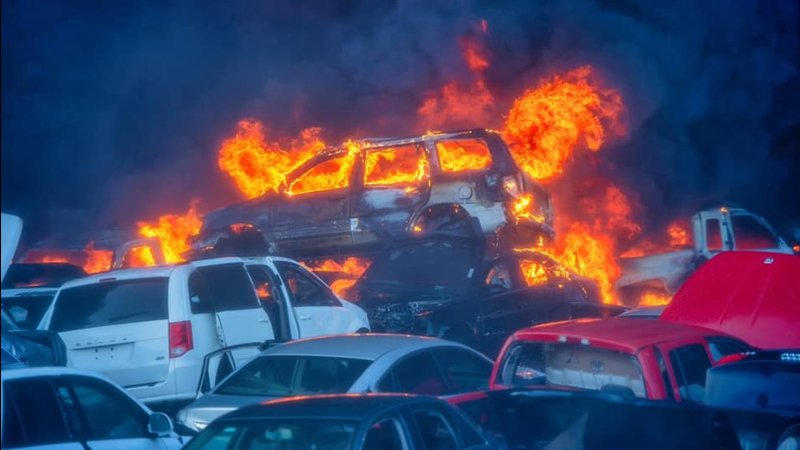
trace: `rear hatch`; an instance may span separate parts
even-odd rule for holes
[[[756,347],[767,349],[800,348],[800,277],[800,256],[761,252],[722,252],[706,263],[687,279],[662,313],[661,320],[676,322],[704,327],[736,336]]]
[[[169,363],[167,277],[116,279],[62,289],[57,296],[49,326],[50,330],[58,332],[67,347],[68,366],[101,372],[125,388],[153,385],[163,381],[167,378]]]

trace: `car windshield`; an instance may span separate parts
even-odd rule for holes
[[[46,263],[26,264],[13,264],[9,266],[6,276],[2,282],[2,289],[12,289],[36,287],[57,287],[69,280],[86,276],[86,272],[81,268],[72,264],[52,263]]]
[[[30,295],[7,297],[2,297],[2,309],[11,316],[16,323],[21,327],[27,329],[35,329],[48,309],[55,294],[54,290],[50,292],[46,292],[34,295]]]
[[[291,418],[275,418],[265,419],[261,418],[257,420],[244,420],[233,422],[226,421],[213,423],[184,447],[185,450],[216,449],[236,450],[240,449],[321,450],[349,449],[359,423],[351,420],[316,418],[303,419]]]
[[[518,345],[509,350],[503,364],[501,375],[503,384],[513,386],[548,385],[557,385],[596,390],[600,390],[606,386],[615,386],[630,389],[635,396],[645,398],[646,394],[641,366],[636,358],[630,354],[583,345],[560,343],[529,342]]]
[[[362,277],[361,283],[366,283],[373,286],[380,285],[403,287],[418,287],[462,288],[469,283],[477,270],[479,263],[476,252],[473,248],[446,242],[427,242],[420,244],[413,244],[391,250],[380,258],[376,259]]]
[[[168,316],[167,294],[168,278],[160,277],[158,278],[136,279],[101,282],[63,289],[59,292],[49,329],[59,332],[135,322],[166,320]]]
[[[214,390],[214,394],[271,397],[333,393],[345,393],[370,364],[369,360],[336,357],[297,356],[272,356],[266,355],[255,359],[234,373]]]

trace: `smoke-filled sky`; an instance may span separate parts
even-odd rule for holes
[[[327,139],[420,132],[415,113],[428,93],[453,80],[467,80],[471,75],[461,55],[458,41],[484,18],[489,26],[485,42],[493,57],[484,79],[497,101],[495,127],[514,98],[543,78],[591,63],[608,86],[619,90],[627,109],[628,136],[600,151],[590,165],[578,152],[570,180],[577,186],[588,173],[599,172],[638,196],[640,220],[652,228],[705,204],[728,200],[750,207],[778,222],[800,222],[800,8],[797,1],[587,0],[498,2],[494,1],[205,1],[78,2],[11,0],[2,2],[2,209],[24,217],[28,236],[44,237],[61,229],[82,231],[125,226],[166,213],[185,211],[192,199],[200,199],[201,211],[241,199],[216,164],[217,149],[242,117],[259,118],[275,136],[291,136],[308,126],[321,126]],[[485,125],[454,122],[453,127]]]

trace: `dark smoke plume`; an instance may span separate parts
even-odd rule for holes
[[[724,199],[746,205],[779,221],[797,221],[800,216],[800,107],[798,3],[786,1],[668,1],[594,0],[549,2],[415,1],[64,2],[39,0],[2,2],[2,210],[21,213],[34,237],[64,231],[125,226],[169,212],[184,211],[192,198],[201,198],[200,209],[220,206],[241,198],[216,166],[216,150],[242,117],[256,117],[278,134],[292,135],[306,126],[323,126],[327,139],[417,132],[416,112],[426,93],[454,80],[470,81],[472,75],[462,59],[458,42],[481,18],[488,22],[487,46],[493,57],[485,75],[486,83],[497,100],[497,126],[514,97],[543,77],[591,63],[608,85],[620,90],[628,110],[629,137],[590,157],[580,152],[569,173],[569,185],[579,187],[582,175],[608,177],[640,197],[643,225],[655,228],[708,202]]]

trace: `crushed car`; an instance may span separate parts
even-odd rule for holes
[[[490,356],[496,355],[506,338],[514,331],[540,323],[584,317],[608,317],[621,313],[626,308],[602,304],[596,282],[572,273],[547,255],[530,251],[486,255],[481,238],[455,238],[447,236],[432,236],[427,238],[405,240],[397,243],[375,257],[371,265],[347,293],[358,304],[367,310],[374,331],[423,334],[457,341],[473,347]]]
[[[404,138],[366,139],[338,147],[325,149],[287,176],[285,185],[276,193],[268,192],[257,198],[211,212],[204,217],[204,224],[192,247],[195,254],[233,255],[253,255],[276,254],[298,258],[363,253],[377,250],[396,239],[439,232],[464,236],[482,235],[509,241],[524,238],[525,242],[549,242],[553,235],[553,214],[549,193],[518,168],[500,134],[488,130],[476,129],[444,133],[432,132],[423,135]]]

